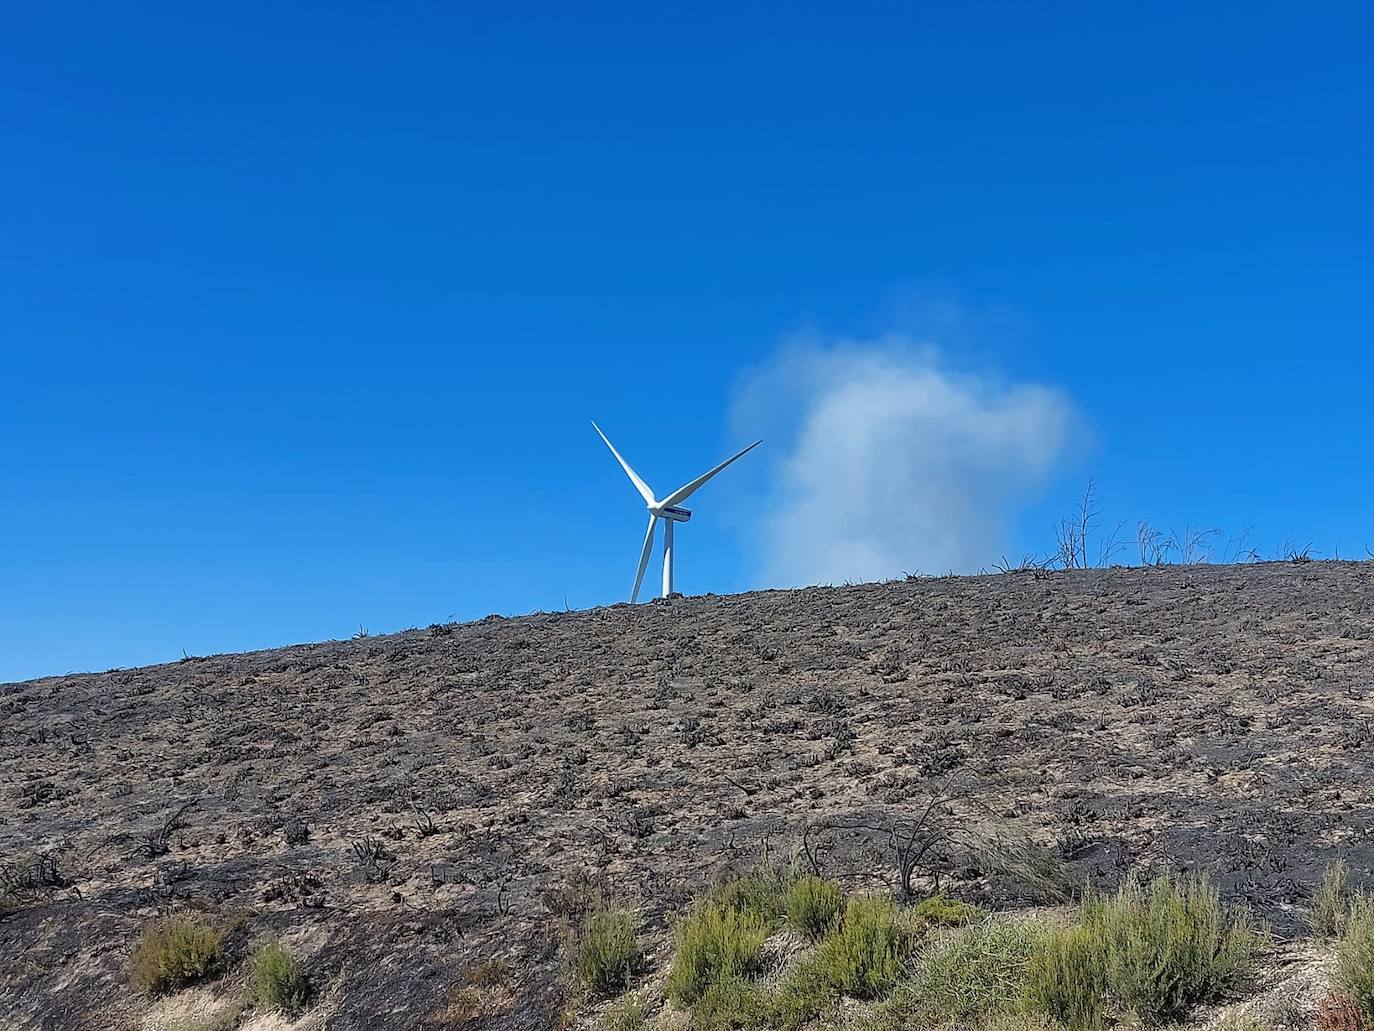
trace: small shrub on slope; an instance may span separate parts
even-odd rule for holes
[[[607,1010],[603,1018],[603,1031],[644,1031],[647,1020],[647,1009],[642,999],[635,995],[630,995],[621,999]]]
[[[808,875],[795,880],[786,888],[784,900],[788,922],[795,928],[813,938],[820,938],[835,922],[844,906],[844,895],[838,884],[814,875]]]
[[[1325,868],[1322,879],[1313,897],[1308,916],[1308,922],[1314,932],[1319,935],[1332,937],[1340,935],[1344,930],[1352,902],[1352,896],[1348,882],[1348,868],[1343,860],[1337,859]]]
[[[579,979],[593,995],[608,996],[615,995],[627,987],[641,961],[642,955],[637,936],[637,922],[633,914],[624,909],[601,907],[591,913],[572,941],[572,962]]]
[[[1350,907],[1338,949],[1335,982],[1354,1002],[1366,1023],[1374,1024],[1374,899],[1361,895],[1356,898]]]
[[[680,1006],[696,1003],[713,985],[732,983],[755,976],[762,967],[762,947],[768,935],[768,928],[763,919],[755,912],[727,907],[708,901],[697,906],[679,925],[675,958],[666,986],[667,996]]]
[[[1009,1014],[1018,1009],[1024,996],[1031,959],[1046,939],[1047,930],[1039,921],[996,917],[962,928],[931,944],[920,958],[914,975],[894,992],[886,1008],[895,1019],[912,1023],[980,1024],[999,1014]]]
[[[752,914],[771,929],[779,924],[786,914],[786,887],[782,876],[766,867],[755,871],[734,876],[715,886],[707,895],[707,901],[723,909]]]
[[[873,999],[885,994],[896,982],[902,970],[906,952],[903,930],[899,927],[897,907],[889,899],[861,896],[850,901],[839,924],[819,945],[814,959],[816,971],[822,979],[843,994],[862,999]]]
[[[932,925],[941,926],[960,926],[981,920],[985,915],[984,911],[977,906],[970,903],[940,895],[935,895],[922,900],[912,907],[911,912],[913,917]]]
[[[836,1005],[840,996],[815,957],[811,956],[799,963],[779,985],[768,995],[765,1010],[767,1026],[788,1031],[806,1026]]]
[[[1177,880],[1163,876],[1146,888],[1130,882],[1109,898],[1091,901],[1085,909],[1084,928],[1097,939],[1111,993],[1146,1024],[1161,1024],[1180,1019],[1193,1004],[1216,999],[1240,986],[1251,971],[1264,937],[1245,911],[1227,913],[1214,887],[1202,879]]]
[[[1105,960],[1099,939],[1083,926],[1050,930],[1037,952],[1032,954],[1027,972],[1026,998],[1031,1009],[1074,1031],[1090,1031],[1102,1024],[1104,999],[1107,990]]]
[[[758,985],[742,978],[728,978],[709,986],[692,1009],[691,1031],[735,1031],[770,1027],[773,1023],[768,1019],[766,997]]]
[[[290,1014],[300,1011],[308,1004],[311,994],[311,984],[290,951],[277,942],[271,942],[260,947],[252,957],[249,984],[250,995],[256,1005]]]
[[[182,915],[156,921],[146,927],[131,956],[130,975],[134,988],[156,995],[166,993],[218,974],[222,970],[223,960],[220,934],[199,918]]]

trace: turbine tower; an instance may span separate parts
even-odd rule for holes
[[[636,473],[593,420],[593,427],[614,456],[644,501],[650,514],[630,601],[636,602],[653,546],[656,525],[661,519],[664,523],[662,596],[666,598],[673,593],[674,523],[688,521],[692,513],[679,505],[717,474],[761,443],[756,441],[694,480],[681,487],[661,500],[656,499],[652,490]]]

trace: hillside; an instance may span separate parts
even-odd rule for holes
[[[499,955],[513,973],[502,1004],[465,1027],[531,1029],[558,1026],[567,993],[556,926],[572,880],[594,881],[641,912],[661,963],[671,917],[713,871],[797,848],[805,825],[828,873],[851,885],[895,885],[888,829],[946,790],[948,820],[1053,851],[1081,877],[1113,883],[1129,869],[1206,868],[1230,899],[1249,902],[1285,934],[1325,863],[1342,854],[1357,872],[1374,869],[1374,613],[1374,563],[1316,562],[1003,575],[706,597],[481,622],[0,686],[0,860],[8,865],[0,914],[0,1027],[132,1029],[242,989],[233,962],[255,942],[278,934],[304,957],[322,991],[299,1027],[402,1029],[441,1026],[462,972]],[[225,979],[157,1006],[129,991],[125,969],[130,947],[148,918],[173,909],[202,911],[229,928]],[[1019,904],[1023,887],[950,851],[936,866],[958,893],[992,905]],[[254,1018],[243,1027],[288,1026]]]

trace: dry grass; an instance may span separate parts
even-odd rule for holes
[[[155,921],[146,926],[130,957],[130,979],[134,989],[156,995],[162,994],[220,974],[223,966],[221,935],[201,919],[186,914]]]

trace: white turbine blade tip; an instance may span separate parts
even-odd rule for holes
[[[593,427],[616,459],[638,492],[648,505],[653,505],[655,501],[651,488],[642,480],[618,451],[593,419],[592,422]]]
[[[721,471],[759,445],[763,440],[758,440],[744,448],[701,476],[680,488],[665,498],[660,504],[665,507],[679,504]]]

